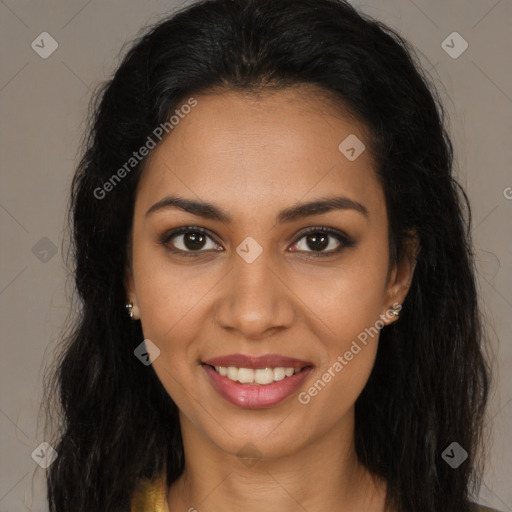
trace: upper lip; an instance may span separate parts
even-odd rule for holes
[[[227,367],[232,366],[240,368],[251,368],[253,369],[271,367],[272,368],[278,367],[293,368],[303,368],[307,366],[312,366],[311,362],[276,354],[266,354],[259,356],[250,356],[242,354],[228,354],[230,355],[219,356],[203,361],[203,363],[212,366],[220,366]]]

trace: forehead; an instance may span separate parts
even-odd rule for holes
[[[176,193],[185,197],[205,199],[246,212],[261,211],[262,203],[270,207],[337,193],[341,193],[356,200],[365,201],[369,210],[382,209],[383,195],[377,178],[364,126],[343,112],[342,108],[314,88],[304,87],[263,93],[258,95],[228,91],[193,96],[197,103],[187,114],[181,114],[179,121],[150,155],[139,184],[137,203],[149,207],[168,193]],[[338,148],[347,139],[358,150],[365,146],[364,150],[355,160],[351,160]]]

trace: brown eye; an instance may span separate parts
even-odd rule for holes
[[[203,248],[205,244],[206,240],[206,236],[200,233],[191,232],[186,234],[181,235],[183,238],[182,242],[184,246],[188,249],[193,250],[198,250]]]
[[[318,233],[320,234],[312,234],[306,236],[306,246],[314,251],[323,251],[329,244],[329,235]]]
[[[308,253],[312,256],[327,256],[339,253],[345,248],[354,246],[355,242],[348,236],[331,228],[322,227],[310,228],[307,232],[303,233],[296,243],[293,246],[293,252],[303,252]]]
[[[189,227],[183,227],[166,234],[161,238],[160,243],[172,252],[181,253],[205,252],[213,250],[222,250],[205,231],[199,228]]]

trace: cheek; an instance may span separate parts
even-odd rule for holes
[[[295,277],[296,282],[294,288],[299,296],[306,299],[307,304],[316,317],[322,320],[326,332],[335,338],[334,345],[344,345],[356,336],[366,328],[373,326],[387,306],[384,302],[386,297],[386,283],[388,267],[387,246],[380,241],[379,243],[365,243],[365,246],[358,248],[345,258],[341,264],[334,268],[315,273],[314,277]]]
[[[380,329],[383,325],[380,316],[388,305],[384,304],[388,266],[387,247],[385,241],[375,242],[359,249],[339,267],[326,276],[322,276],[314,282],[304,283],[299,293],[308,297],[308,303],[315,314],[310,317],[317,319],[310,326],[311,331],[319,334],[324,352],[320,374],[320,378],[324,377],[333,393],[350,403],[355,400],[363,388],[372,370],[377,352]],[[326,392],[324,399],[331,394]]]
[[[321,366],[317,370],[315,378],[300,398],[302,403],[314,402],[315,413],[323,417],[326,425],[336,421],[351,408],[364,388],[374,366],[378,346],[381,323],[379,316],[381,312],[382,294],[371,288],[372,281],[368,280],[368,290],[362,292],[361,287],[366,276],[355,275],[339,280],[339,286],[331,293],[318,298],[318,308],[322,321],[309,328],[322,333],[319,346],[323,354]]]
[[[148,244],[141,243],[137,251],[134,250],[133,261],[136,290],[140,311],[143,330],[146,337],[162,344],[167,340],[182,338],[188,338],[187,334],[200,326],[193,319],[202,312],[202,307],[205,303],[205,296],[218,280],[216,273],[207,264],[203,267],[172,264],[163,251]]]

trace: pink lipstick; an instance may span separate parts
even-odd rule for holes
[[[266,408],[274,406],[292,395],[312,371],[312,363],[307,361],[274,354],[267,354],[256,357],[239,354],[231,354],[210,359],[203,361],[202,366],[215,390],[224,398],[234,405],[246,408]]]

